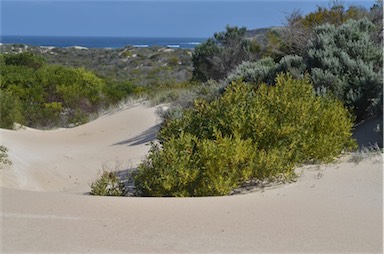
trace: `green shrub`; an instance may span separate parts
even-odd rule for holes
[[[316,126],[329,127],[318,130],[320,135],[329,132],[336,132],[346,128],[346,133],[339,137],[345,141],[351,137],[349,132],[352,127],[351,116],[347,110],[343,108],[341,103],[328,97],[319,97],[315,95],[308,79],[296,80],[290,76],[278,75],[276,79],[276,85],[270,87],[264,83],[257,87],[242,83],[233,83],[228,87],[222,97],[210,103],[203,101],[196,101],[193,109],[185,111],[182,118],[171,121],[165,123],[158,136],[161,142],[166,142],[170,137],[177,136],[182,131],[192,134],[200,138],[213,138],[215,129],[219,130],[226,136],[230,136],[237,132],[242,138],[255,140],[262,149],[275,145],[276,140],[281,145],[295,144],[295,139],[299,140],[305,138],[301,135],[314,135],[313,130]],[[346,124],[334,126],[320,115],[328,114],[334,120],[340,113],[340,121],[335,121]],[[302,134],[296,131],[303,129]],[[331,114],[332,110],[336,113]]]
[[[251,140],[243,140],[238,137],[223,137],[220,133],[216,133],[216,140],[200,139],[190,134],[183,134],[178,138],[173,138],[164,144],[161,150],[159,145],[152,145],[148,158],[140,165],[138,170],[134,176],[135,185],[139,194],[145,196],[176,196],[180,197],[191,196],[207,196],[228,195],[233,188],[238,187],[239,182],[248,180],[252,174],[252,170],[254,155],[254,151]]]
[[[192,193],[190,194],[193,196],[211,196],[228,195],[232,189],[238,187],[239,183],[248,180],[252,176],[255,162],[255,153],[254,148],[250,139],[244,140],[237,135],[233,137],[223,137],[221,133],[215,133],[215,140],[207,139],[201,139],[197,148],[196,153],[198,170],[199,174]]]
[[[320,26],[315,29],[316,36],[309,42],[308,61],[308,65],[312,79],[316,88],[325,88],[345,103],[348,107],[353,109],[358,118],[363,119],[371,115],[380,114],[382,111],[382,86],[383,82],[382,61],[382,45],[375,44],[371,39],[370,34],[374,29],[374,25],[366,19],[360,20],[351,20],[338,27],[329,24]]]
[[[52,76],[53,82],[57,82],[56,88],[57,92],[62,98],[65,105],[69,108],[78,108],[87,113],[94,111],[97,107],[101,101],[102,97],[102,89],[104,85],[104,81],[96,76],[96,75],[81,68],[65,68],[59,67],[55,70],[52,70],[54,75]]]
[[[45,63],[41,58],[29,53],[27,54],[5,55],[1,56],[1,61],[2,67],[0,71],[1,76],[0,81],[1,95],[1,121],[0,125],[4,128],[12,128],[14,122],[18,122],[33,127],[43,128],[52,127],[60,125],[66,125],[71,122],[84,123],[90,114],[95,112],[102,106],[105,99],[104,90],[105,82],[92,73],[81,68],[71,68],[60,66],[43,64]]]
[[[6,65],[23,66],[37,70],[45,64],[45,59],[30,52],[21,52],[23,53],[15,54],[10,54],[4,55],[4,62]]]
[[[121,54],[122,56],[128,58],[132,56],[133,55],[131,51],[129,50],[131,49],[124,49],[124,50]]]
[[[5,164],[12,165],[12,161],[8,158],[8,149],[5,147],[1,145],[0,146],[0,170],[2,167],[2,163],[3,165]]]
[[[354,148],[357,144],[351,139],[352,119],[351,114],[343,107],[342,103],[327,96],[316,96],[308,78],[297,80],[288,75],[277,75],[274,87],[263,84],[256,86],[241,82],[235,82],[228,86],[221,98],[209,102],[198,100],[193,108],[185,110],[181,117],[170,119],[165,122],[158,135],[161,146],[153,145],[148,157],[139,167],[134,179],[138,192],[145,196],[189,196],[228,195],[231,190],[247,180],[269,178],[281,175],[292,178],[294,166],[301,163],[331,161],[345,150]]]
[[[24,122],[22,114],[22,110],[20,102],[17,97],[12,94],[11,92],[0,90],[0,128],[11,129],[13,129],[15,123],[19,123],[21,124]]]
[[[130,95],[134,94],[138,92],[138,88],[134,85],[131,83],[127,81],[123,82],[117,81],[109,81],[105,83],[107,84],[103,87],[103,93],[104,93],[106,97],[106,101],[111,104],[114,104],[119,102],[124,99],[125,99]]]
[[[88,122],[89,120],[89,115],[79,109],[75,109],[68,112],[67,120],[66,122],[71,125],[74,126],[76,126],[84,124]]]
[[[233,82],[231,81],[241,80],[252,83],[257,84],[264,82],[269,83],[273,83],[274,79],[274,75],[276,64],[271,57],[267,57],[255,62],[244,62],[238,66],[236,68],[228,77],[228,81]]]
[[[138,193],[143,196],[191,196],[190,193],[193,192],[193,182],[195,181],[198,174],[198,168],[193,163],[194,159],[194,155],[192,152],[196,144],[197,140],[193,135],[188,134],[176,139],[170,139],[169,142],[163,145],[162,149],[157,144],[152,144],[148,157],[143,163],[139,165],[138,169],[133,176],[135,182],[135,186]]]
[[[168,64],[171,66],[178,66],[179,64],[179,58],[175,56],[171,57],[168,59]]]
[[[97,179],[93,182],[90,184],[91,190],[90,194],[92,195],[105,196],[124,196],[126,192],[124,182],[118,177],[117,173],[106,169],[103,169],[98,179]]]
[[[1,65],[0,74],[1,72],[1,77],[0,81],[1,85],[0,87],[2,90],[6,89],[10,86],[12,85],[16,85],[25,88],[37,83],[36,75],[36,71],[34,69],[26,67],[27,66],[15,66],[11,65],[9,66],[5,65]]]
[[[236,68],[228,77],[227,80],[231,82],[232,81],[241,80],[252,83],[257,84],[264,82],[268,84],[274,84],[276,75],[279,73],[287,73],[291,74],[295,78],[303,78],[306,67],[305,61],[302,57],[294,55],[287,55],[282,57],[278,63],[275,63],[273,59],[269,57],[263,58],[255,62],[244,62],[238,66]]]
[[[276,67],[274,71],[274,74],[281,73],[287,73],[291,74],[294,78],[303,78],[305,70],[306,70],[306,65],[304,60],[301,56],[293,55],[287,55],[283,57],[282,57]]]
[[[227,26],[224,32],[215,33],[213,38],[210,38],[206,41],[196,47],[193,53],[192,60],[194,69],[193,70],[193,79],[204,82],[210,79],[216,80],[217,81],[223,78],[238,65],[244,61],[252,60],[258,52],[256,43],[246,38],[246,28],[242,26],[242,28]]]

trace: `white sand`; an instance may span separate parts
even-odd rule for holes
[[[283,252],[287,253],[308,252],[338,253],[342,252],[383,253],[383,216],[383,167],[382,156],[376,155],[357,164],[349,162],[347,157],[339,164],[306,167],[297,170],[303,174],[296,183],[239,196],[202,198],[136,198],[96,197],[81,194],[89,191],[89,182],[94,178],[104,162],[111,164],[118,161],[125,165],[136,165],[145,155],[149,147],[145,145],[154,135],[160,120],[155,113],[156,109],[141,104],[134,107],[104,116],[91,123],[71,129],[48,131],[29,129],[16,131],[0,130],[0,143],[8,148],[13,165],[1,170],[1,253],[16,252],[55,253],[59,252],[122,253],[248,253]]]
[[[133,108],[104,116],[90,123],[75,128],[44,131],[29,128],[16,131],[0,130],[1,143],[9,149],[9,156],[13,163],[12,168],[2,171],[2,186],[27,190],[66,191],[84,192],[89,191],[89,184],[95,177],[105,163],[114,169],[115,162],[122,164],[123,168],[132,167],[139,163],[144,157],[150,147],[144,144],[154,136],[157,126],[161,121],[155,113],[156,108],[151,108],[144,105],[138,105]]]

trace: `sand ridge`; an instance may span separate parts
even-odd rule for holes
[[[114,169],[114,164],[120,164],[124,167],[134,167],[143,159],[149,148],[146,143],[154,138],[160,119],[155,113],[156,108],[142,104],[138,104],[132,108],[105,115],[92,122],[70,129],[62,129],[45,131],[28,128],[21,129],[17,131],[6,130],[0,129],[1,143],[9,149],[9,157],[14,164],[2,171],[2,186],[27,190],[48,191],[87,191],[89,183],[97,174],[104,164]]]

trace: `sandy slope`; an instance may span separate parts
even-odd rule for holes
[[[73,129],[49,131],[41,131],[29,129],[17,131],[0,130],[1,143],[9,148],[13,165],[1,171],[2,184],[1,191],[1,252],[48,252],[151,253],[155,252],[170,253],[213,253],[316,252],[336,253],[347,252],[382,253],[383,221],[383,164],[381,155],[374,156],[357,164],[349,162],[347,157],[340,164],[306,167],[298,170],[303,174],[296,183],[245,195],[207,198],[129,198],[95,197],[80,194],[89,191],[88,183],[93,179],[103,163],[119,161],[126,165],[130,162],[134,165],[142,159],[149,147],[144,145],[154,136],[159,120],[153,108],[142,105],[137,105],[129,109],[105,116],[93,122]]]
[[[29,128],[16,131],[0,130],[1,143],[9,149],[9,157],[13,162],[13,166],[2,172],[2,186],[6,187],[19,188],[26,190],[67,191],[89,191],[89,182],[93,179],[104,164],[114,169],[116,163],[121,164],[120,169],[135,166],[145,155],[149,147],[145,144],[154,137],[157,126],[161,121],[155,113],[156,108],[143,105],[136,106],[113,114],[106,115],[90,123],[75,128],[44,131]]]

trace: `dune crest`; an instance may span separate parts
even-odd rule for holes
[[[149,148],[145,144],[155,138],[155,134],[160,120],[156,113],[156,107],[150,107],[144,104],[138,104],[133,107],[105,115],[89,123],[74,128],[43,131],[30,128],[23,128],[16,131],[0,129],[1,144],[9,149],[9,157],[14,163],[10,166],[6,166],[2,171],[1,187],[41,191],[73,191],[80,192],[89,191],[89,182],[94,179],[103,165],[117,163],[127,167],[136,165],[143,159]]]

